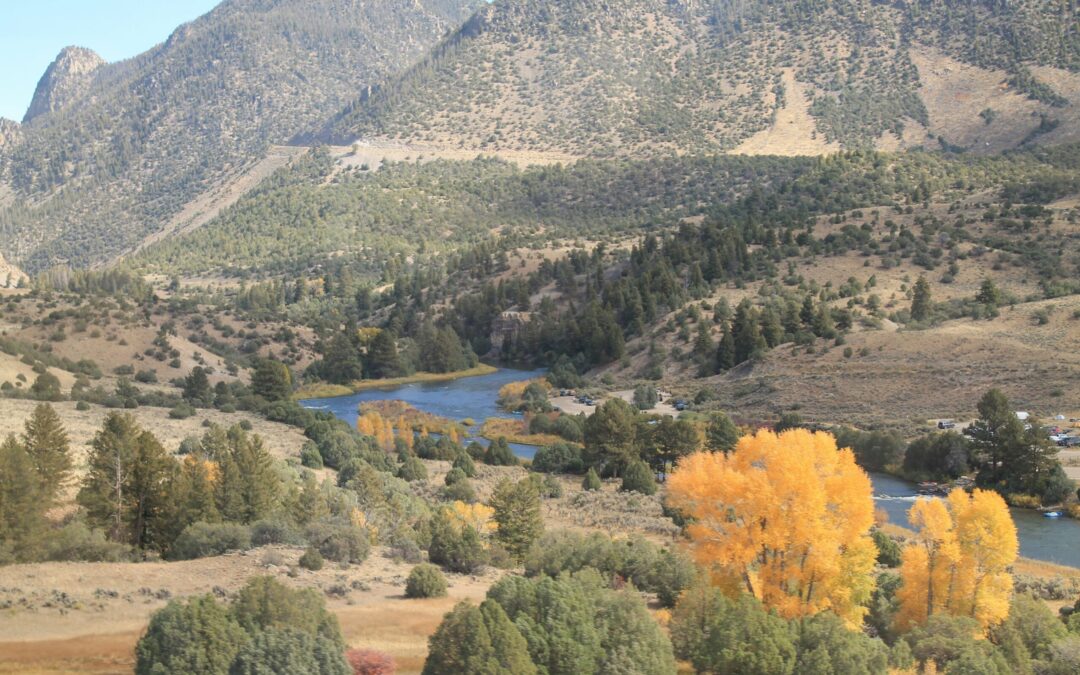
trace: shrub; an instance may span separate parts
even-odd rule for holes
[[[878,563],[887,567],[894,568],[899,567],[901,560],[901,548],[897,542],[879,529],[875,528],[871,534],[878,551],[877,558]]]
[[[169,552],[169,557],[176,560],[187,560],[224,554],[229,551],[244,550],[251,548],[251,532],[247,527],[233,523],[210,524],[200,522],[187,526],[175,541]]]
[[[310,571],[320,571],[324,566],[324,559],[321,553],[316,548],[308,548],[300,558],[298,562],[299,566]]]
[[[241,649],[229,671],[230,675],[263,675],[271,673],[303,673],[313,675],[348,675],[352,672],[339,645],[320,635],[313,635],[290,628],[279,628],[260,631]]]
[[[81,521],[74,521],[51,533],[45,547],[45,559],[51,561],[118,562],[131,559],[132,549],[127,545],[107,540],[101,531],[91,529]]]
[[[173,419],[184,420],[196,415],[196,410],[190,405],[186,403],[180,403],[169,411],[169,417]]]
[[[446,486],[450,486],[462,481],[467,480],[467,475],[460,469],[454,468],[449,472],[447,473],[444,479],[444,483]]]
[[[467,503],[474,503],[478,501],[478,497],[470,481],[463,479],[444,486],[441,491],[441,497],[448,501],[461,501]]]
[[[427,479],[427,470],[423,462],[416,457],[408,457],[398,469],[396,474],[398,478],[410,482]]]
[[[297,545],[303,542],[303,536],[290,524],[285,522],[273,520],[261,520],[251,525],[251,542],[253,546],[258,547],[275,544],[290,545]]]
[[[316,469],[320,469],[324,467],[323,459],[317,445],[311,441],[307,441],[301,448],[300,457],[301,465],[308,468]]]
[[[534,457],[532,464],[533,470],[546,473],[578,473],[583,469],[583,463],[580,448],[567,444],[559,443],[554,445],[540,448]]]
[[[452,464],[452,468],[461,470],[466,475],[464,476],[471,478],[476,476],[476,469],[474,461],[468,453],[462,452],[455,458]]]
[[[625,470],[620,488],[621,491],[632,491],[647,495],[652,495],[656,493],[657,487],[655,479],[652,471],[645,462],[638,461],[630,463]]]
[[[86,411],[90,409],[90,404],[85,401],[81,400],[76,403],[75,409],[78,411]]]
[[[439,568],[431,564],[420,564],[412,569],[407,579],[405,593],[406,598],[427,598],[444,597],[447,593],[447,581]]]
[[[594,468],[590,467],[583,481],[583,489],[587,491],[598,491],[603,487],[600,479]]]
[[[451,571],[461,573],[473,573],[485,564],[487,559],[479,534],[473,528],[466,526],[458,530],[450,522],[445,512],[439,512],[431,522],[431,539],[428,549],[430,562],[443,566]]]
[[[394,675],[396,671],[396,664],[392,656],[375,650],[365,649],[353,649],[346,652],[346,659],[352,669],[354,675]]]
[[[309,525],[306,534],[306,539],[311,546],[317,549],[324,558],[335,562],[356,564],[364,561],[369,554],[370,546],[368,532],[345,519],[337,518],[323,520]]]
[[[225,674],[242,648],[250,638],[225,608],[217,603],[212,596],[194,597],[186,602],[174,600],[154,614],[145,633],[136,646],[135,675],[160,675],[191,673]]]

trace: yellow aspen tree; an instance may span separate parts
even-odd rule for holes
[[[919,500],[910,512],[909,518],[918,531],[915,539],[904,552],[900,571],[903,583],[896,595],[901,605],[895,622],[901,632],[923,623],[932,615],[939,612],[974,618],[985,628],[1002,622],[1008,615],[1013,581],[1008,569],[1018,556],[1018,542],[1015,525],[1004,501],[996,492],[977,489],[970,495],[962,490],[953,490],[946,500]]]
[[[956,564],[960,557],[960,550],[957,540],[953,519],[944,501],[927,499],[917,501],[909,512],[909,521],[918,530],[914,540],[902,553],[901,575],[905,583],[896,593],[901,606],[896,618],[896,625],[902,632],[923,623],[932,615],[948,607],[956,585]]]
[[[853,627],[860,625],[873,589],[876,548],[869,534],[875,518],[870,479],[857,465],[850,449],[838,449],[832,434],[795,429],[778,434],[766,430],[740,439],[731,453],[695,453],[683,459],[668,480],[669,502],[693,519],[688,528],[692,553],[717,586],[732,595],[746,590],[785,617],[799,617],[831,609]]]
[[[397,431],[398,437],[404,442],[405,446],[411,450],[414,446],[414,439],[413,430],[404,416],[400,416],[398,420]]]

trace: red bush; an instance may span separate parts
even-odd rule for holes
[[[353,649],[346,652],[346,657],[355,675],[394,675],[396,667],[393,657],[382,652],[368,649]]]

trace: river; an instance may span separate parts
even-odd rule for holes
[[[301,401],[304,406],[313,409],[328,410],[351,425],[355,425],[358,415],[358,406],[364,402],[388,399],[402,400],[421,410],[459,421],[472,418],[479,426],[488,417],[514,417],[498,408],[496,401],[498,390],[507,383],[543,376],[543,370],[529,371],[501,369],[493,374],[430,384],[410,384],[387,390],[370,390],[347,396]],[[1022,509],[1011,509],[1018,530],[1021,556],[1080,568],[1080,522],[1070,519],[1049,519],[1034,511]],[[917,495],[915,485],[886,474],[871,473],[876,505],[885,510],[891,522],[909,528],[907,514]],[[533,446],[510,444],[515,454],[524,459],[532,459],[537,449]],[[478,426],[470,429],[471,433],[478,432]],[[487,445],[483,439],[476,438],[480,443]]]

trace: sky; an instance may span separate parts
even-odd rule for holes
[[[0,116],[20,121],[30,103],[38,81],[62,48],[73,45],[90,48],[110,62],[132,57],[164,41],[175,28],[202,15],[218,4],[220,0],[0,0]]]

